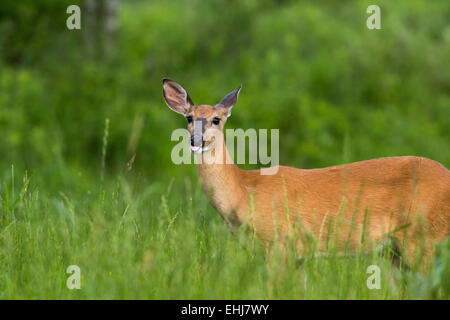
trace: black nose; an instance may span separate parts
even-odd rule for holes
[[[191,138],[191,145],[194,146],[201,146],[202,144],[202,137],[198,135],[192,135]]]

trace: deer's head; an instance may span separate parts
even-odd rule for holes
[[[228,94],[216,105],[195,105],[185,89],[177,83],[168,79],[163,79],[163,92],[164,98],[169,108],[178,113],[182,114],[187,120],[187,128],[191,137],[191,152],[200,153],[208,151],[214,148],[215,135],[210,133],[219,131],[221,133],[227,119],[231,114],[231,110],[237,101],[239,92],[242,86]]]

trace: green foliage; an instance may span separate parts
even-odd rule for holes
[[[298,266],[295,254],[289,254],[286,259],[280,259],[276,250],[270,260],[265,255],[265,250],[242,229],[232,235],[219,217],[207,203],[199,183],[193,184],[187,178],[183,186],[139,183],[126,174],[105,182],[107,189],[96,183],[86,185],[84,190],[68,194],[63,191],[49,195],[25,175],[22,183],[15,183],[20,192],[15,194],[13,176],[18,174],[13,169],[4,177],[0,201],[0,284],[0,299],[280,299],[449,299],[448,271],[450,260],[448,243],[442,243],[432,268],[426,276],[416,271],[401,272],[386,259],[376,254],[367,255],[359,254],[345,259],[331,246],[323,257],[314,257],[312,252],[306,255],[302,264]],[[81,290],[70,290],[65,286],[69,275],[65,271],[72,264],[81,268]],[[372,273],[366,271],[369,265],[378,265],[381,271],[381,289],[368,290],[367,279]]]
[[[124,166],[133,153],[137,153],[135,166],[155,178],[192,173],[192,168],[177,168],[170,162],[170,151],[175,143],[169,140],[172,129],[185,126],[184,120],[166,108],[161,96],[161,78],[170,77],[183,84],[197,103],[214,103],[243,82],[242,94],[227,127],[254,128],[280,128],[281,163],[306,168],[319,167],[375,157],[413,154],[432,158],[448,166],[450,159],[448,143],[450,133],[448,56],[450,48],[446,18],[450,6],[444,2],[427,3],[417,0],[405,2],[382,1],[382,30],[367,30],[365,25],[367,1],[351,1],[337,6],[332,2],[311,3],[304,2],[183,1],[122,2],[118,12],[119,25],[114,42],[114,49],[100,57],[86,52],[83,38],[89,30],[68,31],[61,16],[67,16],[62,5],[45,7],[28,3],[26,12],[19,6],[3,11],[17,15],[32,11],[31,17],[7,43],[20,43],[22,55],[36,56],[17,65],[8,63],[8,57],[16,53],[15,45],[4,50],[0,78],[0,143],[8,150],[1,162],[5,169],[12,162],[32,169],[55,159],[98,170],[104,119],[111,118],[107,167],[113,171]],[[49,34],[35,30],[35,24],[43,20],[64,24]],[[34,45],[50,38],[52,43],[44,49]],[[35,33],[28,42],[21,37],[30,29]],[[5,29],[11,19],[0,22]]]
[[[390,281],[391,267],[385,263],[382,290],[368,291],[365,285],[367,263],[376,258],[359,257],[354,261],[337,260],[307,261],[303,270],[287,265],[293,276],[279,281],[280,266],[266,267],[261,249],[249,253],[226,229],[217,213],[208,206],[198,184],[194,165],[175,166],[171,161],[171,131],[185,125],[185,120],[167,108],[161,94],[161,79],[166,76],[181,83],[196,103],[214,104],[242,82],[243,88],[226,128],[280,128],[280,164],[306,168],[314,168],[384,156],[415,155],[429,157],[450,167],[450,74],[447,67],[450,54],[449,3],[444,1],[380,1],[382,30],[367,30],[366,25],[368,1],[243,1],[233,0],[119,1],[118,28],[109,40],[88,26],[89,14],[82,3],[82,29],[69,31],[65,26],[66,8],[77,1],[25,1],[5,2],[0,8],[0,168],[0,298],[355,298],[368,299],[403,298]],[[413,274],[406,287],[406,298],[448,298],[448,248],[437,259],[436,268],[427,278]],[[66,266],[79,263],[83,271],[83,291],[70,291],[65,288]],[[105,119],[109,119],[107,143],[104,150]],[[11,183],[24,175],[24,188]],[[127,162],[136,154],[132,170],[127,172]],[[11,163],[16,170],[16,179],[11,178]],[[172,180],[172,191],[165,190]]]

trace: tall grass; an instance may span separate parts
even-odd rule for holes
[[[450,246],[448,242],[441,245],[431,270],[424,275],[416,270],[401,271],[377,253],[364,254],[358,252],[350,257],[341,256],[333,245],[319,258],[316,251],[310,250],[299,267],[297,257],[292,251],[280,259],[279,250],[269,259],[259,242],[242,229],[232,234],[219,216],[207,203],[199,184],[188,179],[165,184],[147,182],[139,185],[134,177],[128,173],[112,178],[105,177],[103,187],[99,187],[93,178],[89,187],[81,191],[50,191],[24,174],[22,184],[14,183],[18,173],[10,171],[2,175],[0,215],[0,298],[7,299],[246,299],[396,299],[449,298]],[[71,290],[66,287],[67,274],[66,270],[69,265],[78,265],[81,270],[81,290]],[[381,271],[381,288],[370,290],[367,286],[367,267],[377,265]],[[83,183],[88,179],[82,176]]]
[[[192,167],[174,166],[170,159],[172,130],[185,126],[185,121],[166,109],[161,93],[161,77],[171,77],[184,85],[196,103],[215,103],[240,82],[245,86],[227,128],[280,128],[280,163],[295,167],[314,168],[385,156],[414,154],[431,158],[449,167],[449,89],[448,57],[448,2],[419,0],[401,1],[377,0],[382,10],[382,30],[367,30],[366,25],[368,0],[345,1],[245,1],[231,0],[120,1],[115,48],[105,56],[90,53],[92,47],[102,46],[100,28],[83,25],[83,32],[68,31],[65,27],[66,8],[73,1],[20,1],[1,7],[0,18],[0,298],[101,298],[272,298],[277,299],[356,298],[360,299],[409,298],[449,298],[449,243],[443,243],[429,273],[401,272],[376,253],[357,252],[350,258],[341,256],[331,240],[325,252],[318,251],[317,241],[300,232],[308,249],[300,267],[295,250],[281,258],[279,252],[270,260],[254,236],[241,230],[232,235],[218,214],[207,203]],[[381,290],[368,290],[366,268],[374,263],[381,267]],[[81,267],[81,290],[69,290],[66,286],[68,265]],[[324,223],[318,226],[325,238],[332,230]]]

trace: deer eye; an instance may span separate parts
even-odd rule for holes
[[[221,119],[217,117],[214,117],[212,121],[214,125],[218,125],[219,124]]]
[[[188,123],[192,123],[193,117],[191,116],[187,116],[186,118]]]

